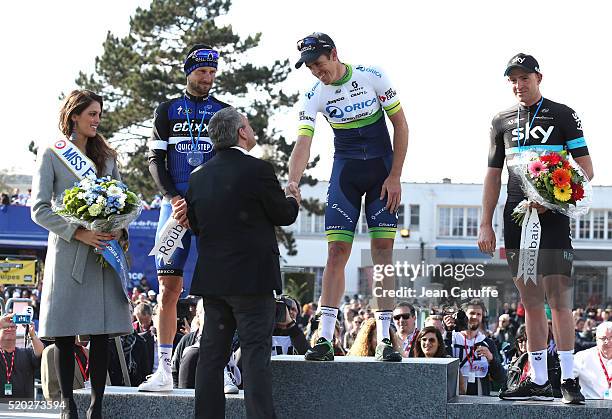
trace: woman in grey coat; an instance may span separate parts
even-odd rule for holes
[[[39,151],[36,173],[33,180],[31,216],[34,221],[49,231],[48,245],[41,300],[39,336],[54,339],[57,348],[55,360],[64,407],[61,418],[78,418],[77,411],[73,398],[72,385],[74,370],[74,344],[76,335],[89,335],[91,344],[89,366],[92,390],[91,403],[87,414],[88,418],[101,418],[102,401],[109,359],[109,337],[130,334],[133,330],[129,303],[126,298],[116,272],[110,267],[102,267],[93,248],[101,249],[107,241],[119,236],[120,232],[109,234],[88,230],[61,217],[52,211],[52,202],[79,179],[50,147]],[[66,98],[60,113],[60,131],[94,163],[98,177],[109,175],[119,180],[119,175],[116,165],[116,153],[97,132],[103,105],[102,98],[95,93],[85,90],[75,90]]]

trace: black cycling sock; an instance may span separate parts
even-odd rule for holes
[[[75,360],[74,356],[75,336],[67,336],[63,337],[56,337],[55,340],[54,362],[60,388],[63,405],[62,412],[72,418],[78,418],[77,408],[73,398],[73,391],[74,369]]]
[[[102,402],[104,394],[107,374],[109,363],[109,343],[108,334],[102,335],[92,335],[90,341],[89,366],[91,385],[91,403],[88,412],[88,418],[102,418]]]

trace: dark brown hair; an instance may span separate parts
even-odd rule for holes
[[[415,357],[420,358],[426,357],[422,349],[421,344],[421,340],[423,336],[429,333],[434,333],[438,342],[438,347],[436,352],[433,357],[438,358],[442,358],[446,357],[445,345],[440,330],[434,326],[426,326],[420,331],[415,340]]]
[[[65,99],[60,111],[59,124],[60,131],[69,139],[74,129],[74,123],[72,120],[72,115],[79,115],[95,101],[99,103],[102,110],[103,106],[103,98],[90,90],[74,90]],[[90,137],[87,142],[85,154],[93,161],[97,169],[98,175],[102,175],[104,168],[106,159],[111,158],[116,159],[117,151],[113,150],[102,135],[96,133],[95,137]]]

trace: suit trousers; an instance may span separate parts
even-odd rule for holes
[[[276,417],[272,398],[271,356],[272,335],[274,326],[275,301],[271,292],[269,295],[251,296],[238,296],[204,297],[204,305],[205,317],[196,372],[195,401],[195,419],[223,419],[225,415],[225,400],[223,371],[230,357],[232,339],[237,328],[240,341],[242,364],[242,377],[245,394],[245,402],[247,419],[270,419]]]

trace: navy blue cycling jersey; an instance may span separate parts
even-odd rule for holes
[[[589,154],[586,142],[583,135],[581,120],[573,110],[565,105],[543,98],[540,106],[540,101],[528,107],[516,105],[497,114],[492,121],[490,137],[490,143],[488,167],[503,168],[505,159],[524,150],[551,151],[558,151],[567,150],[574,158],[584,156]],[[520,181],[510,169],[507,189],[509,202],[518,202],[525,198],[520,185]]]
[[[215,155],[212,143],[208,135],[207,127],[210,120],[215,113],[229,105],[211,96],[203,97],[196,97],[186,92],[184,95],[162,103],[158,107],[155,112],[153,132],[149,143],[149,153],[150,171],[164,196],[168,198],[181,194],[175,185],[187,182],[191,173],[195,168],[187,162],[187,153],[195,150],[203,153],[203,163],[211,159]],[[192,144],[192,135],[194,141],[198,136],[198,128],[201,124],[200,136],[196,149]],[[189,123],[187,114],[189,112]]]

